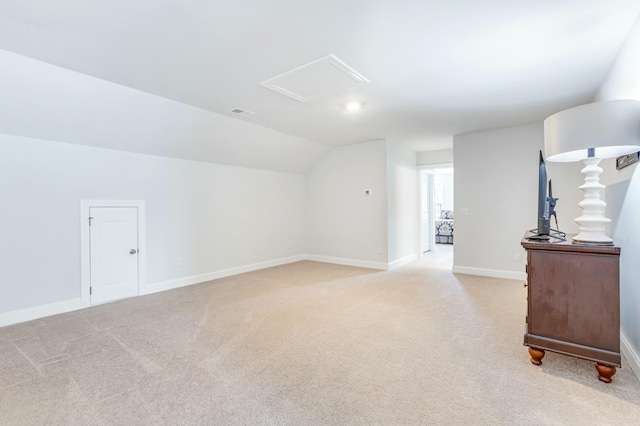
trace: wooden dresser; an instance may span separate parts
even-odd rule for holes
[[[540,365],[546,350],[594,361],[601,381],[609,383],[620,364],[619,262],[620,248],[613,246],[599,246],[572,244],[570,235],[565,242],[548,242],[527,240],[528,232],[521,243],[527,252],[527,296],[528,304],[524,342],[528,349],[533,364]]]

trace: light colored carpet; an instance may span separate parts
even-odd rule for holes
[[[598,381],[593,363],[548,352],[541,367],[532,366],[523,343],[526,292],[521,282],[452,274],[446,260],[426,258],[396,270],[385,272],[312,262],[300,262],[143,297],[134,298],[0,329],[0,425],[186,424],[207,425],[265,424],[282,425],[395,425],[412,424],[535,425],[640,424],[640,385],[625,361],[610,385]]]

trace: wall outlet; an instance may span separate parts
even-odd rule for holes
[[[468,208],[461,208],[461,214],[464,215],[470,215],[470,209]]]
[[[184,259],[180,257],[178,258],[177,259],[177,267],[183,267],[184,265],[183,260]]]
[[[364,195],[367,196],[371,196],[372,194],[372,190],[370,189],[365,189],[364,191]]]
[[[514,256],[514,261],[516,262],[520,262],[522,261],[522,257],[521,253],[515,253]]]
[[[378,247],[378,254],[382,255],[383,253],[383,249],[382,247]]]

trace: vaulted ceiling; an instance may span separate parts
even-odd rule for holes
[[[383,138],[422,150],[450,147],[452,135],[480,130],[536,122],[557,111],[591,101],[640,11],[639,0],[408,0],[402,1],[376,0],[318,1],[282,0],[187,1],[179,0],[132,1],[128,0],[17,0],[0,0],[0,49],[227,117],[262,126],[320,153],[323,146],[336,146]],[[330,54],[337,57],[371,82],[351,90],[337,90],[304,103],[261,86],[260,82]],[[364,105],[357,113],[344,110],[344,103],[355,100]],[[234,107],[256,112],[246,118],[228,113]],[[166,155],[188,158],[184,152]]]

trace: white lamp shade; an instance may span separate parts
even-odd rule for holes
[[[576,107],[559,112],[547,118],[544,122],[544,132],[545,152],[547,160],[553,162],[567,162],[578,161],[588,158],[588,148],[595,148],[595,158],[609,158],[629,154],[640,150],[640,101],[632,100],[616,100],[614,101],[596,102]]]

